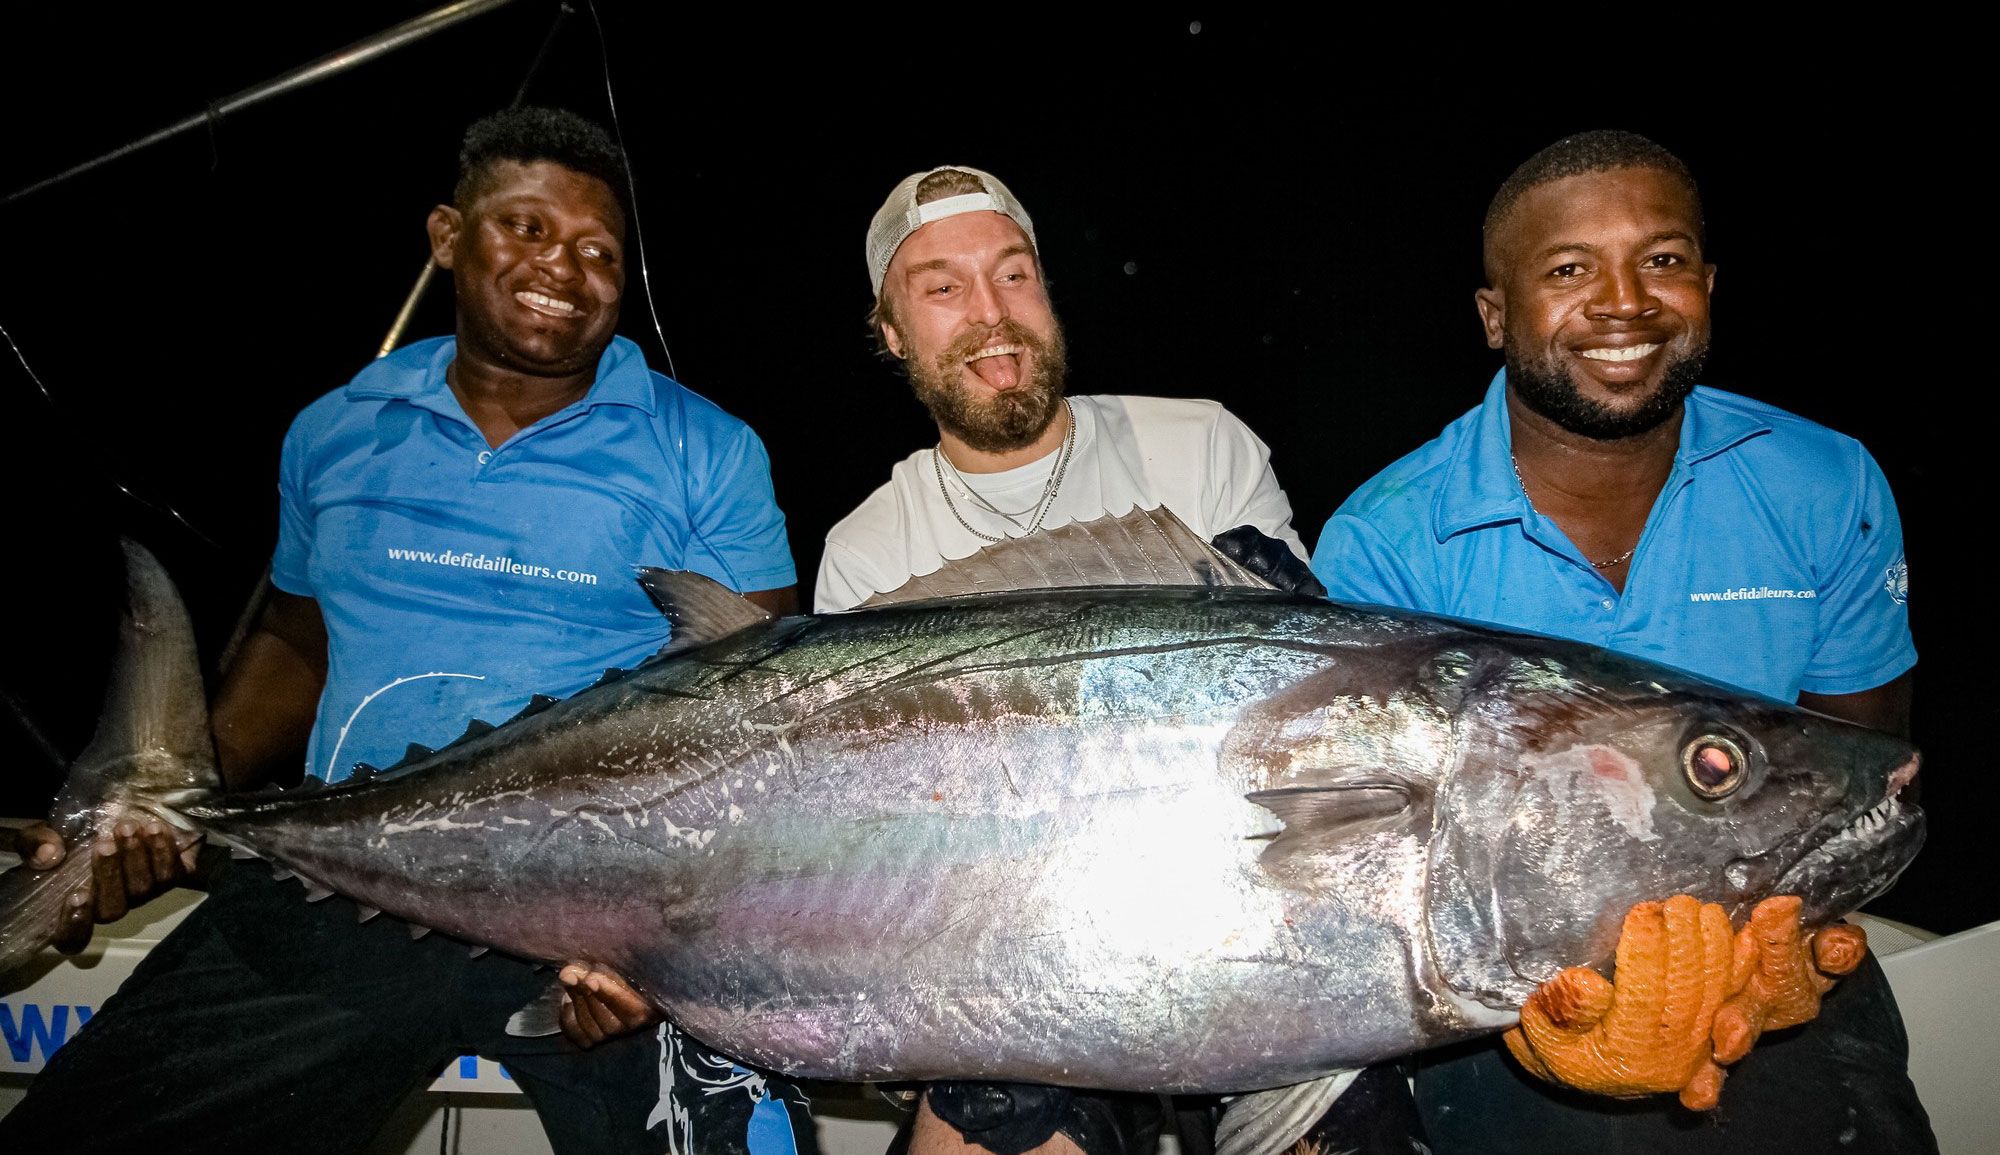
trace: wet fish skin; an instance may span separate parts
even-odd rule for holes
[[[1893,796],[1915,771],[1915,752],[1899,740],[1587,647],[1416,615],[1237,589],[1134,587],[984,595],[756,626],[639,670],[362,784],[305,794],[191,801],[156,784],[115,803],[168,815],[245,847],[368,906],[530,959],[595,961],[618,969],[696,1035],[744,1061],[794,1074],[845,1079],[992,1077],[1143,1090],[1233,1092],[1280,1085],[1508,1026],[1525,993],[1562,966],[1606,962],[1625,908],[1642,899],[1687,892],[1741,911],[1771,892],[1803,893],[1811,920],[1832,918],[1887,886],[1921,843],[1922,815]],[[1681,759],[1691,739],[1728,736],[1750,760],[1747,785],[1717,803],[1693,795]]]

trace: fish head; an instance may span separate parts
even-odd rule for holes
[[[1923,813],[1900,796],[1917,772],[1919,753],[1900,738],[1609,652],[1551,642],[1497,648],[1466,664],[1477,683],[1461,685],[1454,723],[1460,755],[1435,809],[1428,920],[1434,959],[1449,986],[1491,1005],[1518,1004],[1527,992],[1565,967],[1610,962],[1626,912],[1637,903],[1683,894],[1722,905],[1739,924],[1756,902],[1776,894],[1798,895],[1807,925],[1829,922],[1887,889],[1923,843]]]

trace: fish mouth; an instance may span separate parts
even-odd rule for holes
[[[1914,754],[1891,774],[1882,800],[1837,828],[1783,872],[1769,893],[1798,895],[1802,900],[1801,920],[1816,925],[1841,917],[1888,890],[1920,849],[1925,837],[1925,817],[1921,809],[1902,800],[1899,793],[1917,776],[1920,756]]]

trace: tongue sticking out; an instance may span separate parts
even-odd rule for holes
[[[968,362],[968,368],[983,383],[996,391],[1012,389],[1020,384],[1021,377],[1019,356],[1015,354],[1003,354],[977,358]]]

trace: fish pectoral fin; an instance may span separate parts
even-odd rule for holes
[[[772,620],[772,615],[742,596],[698,573],[640,566],[639,582],[672,627],[671,639],[655,656],[664,656],[702,646],[752,626]]]
[[[1409,786],[1393,779],[1379,778],[1328,785],[1299,786],[1249,792],[1244,798],[1272,812],[1287,828],[1280,838],[1298,838],[1405,813],[1411,806],[1413,794]]]
[[[560,1033],[560,1021],[559,1016],[565,993],[564,985],[559,980],[553,982],[541,995],[514,1013],[508,1020],[505,1030],[508,1035],[518,1037],[543,1037]]]
[[[1278,1155],[1297,1143],[1341,1096],[1360,1074],[1360,1070],[1342,1070],[1308,1082],[1242,1095],[1228,1101],[1217,1125],[1214,1148],[1215,1155]]]

